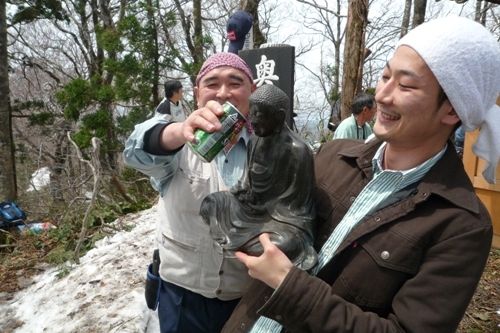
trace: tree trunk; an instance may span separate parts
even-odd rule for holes
[[[486,23],[486,13],[488,10],[492,5],[486,1],[481,0],[477,0],[475,10],[475,21],[483,25],[483,27]]]
[[[253,42],[254,48],[259,48],[263,44],[267,42],[266,38],[263,34],[260,28],[259,22],[258,11],[258,7],[261,0],[248,0],[244,1],[240,1],[240,8],[241,8],[251,14],[253,18]]]
[[[193,47],[192,57],[194,61],[195,67],[200,68],[204,61],[203,50],[203,28],[202,21],[201,4],[201,0],[193,0],[193,23],[194,27],[193,36]],[[197,70],[196,73],[192,73],[191,79],[194,84],[196,76],[197,74]]]
[[[50,182],[50,190],[52,198],[54,202],[63,203],[64,201],[64,188],[63,183],[64,167],[67,161],[68,161],[69,151],[68,141],[66,136],[66,132],[70,130],[71,127],[68,121],[64,120],[63,122],[57,125],[59,129],[56,135],[55,144],[55,156],[53,160],[53,165],[51,169]]]
[[[412,28],[413,28],[421,24],[425,21],[425,16],[427,0],[415,0],[414,3],[414,11],[413,15]]]
[[[405,0],[405,5],[404,9],[403,18],[401,26],[401,30],[400,37],[401,39],[408,31],[410,20],[411,8],[412,4],[412,0]]]
[[[111,170],[116,170],[118,165],[117,164],[121,152],[117,152],[118,140],[116,136],[116,131],[113,112],[113,108],[110,101],[105,101],[100,103],[100,108],[106,111],[108,125],[107,132],[106,153],[108,169]],[[114,73],[110,71],[106,71],[104,67],[104,62],[108,59],[116,61],[118,56],[116,51],[107,51],[107,58],[104,48],[97,42],[99,69],[100,84],[106,86],[111,86],[114,78]],[[99,0],[99,15],[95,17],[101,20],[95,20],[94,26],[96,27],[100,24],[104,30],[116,32],[116,28],[110,11],[109,2],[106,0]]]
[[[363,54],[363,56],[359,64],[358,73],[358,79],[356,89],[356,93],[358,93],[362,91],[363,80],[363,69],[365,60],[369,57],[372,52],[369,48],[365,48]],[[363,45],[365,45],[365,35],[363,32]]]
[[[154,8],[153,0],[147,0],[147,15],[149,23],[151,28],[151,32],[150,36],[152,45],[154,45],[154,54],[153,58],[154,60],[152,77],[153,81],[152,87],[152,93],[153,105],[157,106],[160,102],[161,98],[159,97],[158,88],[160,86],[159,79],[160,66],[159,63],[159,54],[158,35],[156,27],[156,22],[155,15],[154,11],[159,9]]]
[[[350,108],[354,97],[357,92],[357,87],[360,73],[359,68],[363,61],[363,57],[365,49],[364,44],[364,32],[367,24],[368,10],[368,0],[350,0],[348,8],[348,18],[346,28],[346,39],[344,51],[344,60],[342,84],[341,107],[341,118],[344,119],[351,114]]]
[[[335,102],[339,100],[340,82],[340,70],[341,60],[340,55],[342,39],[341,32],[341,21],[340,17],[341,9],[341,1],[339,0],[337,2],[337,8],[336,12],[339,16],[336,17],[336,28],[337,33],[336,37],[336,41],[334,44],[335,54],[334,58],[335,72],[333,82],[333,90],[336,97]],[[331,92],[329,96],[334,96]]]
[[[182,28],[184,39],[192,61],[190,61],[184,52],[180,52],[176,57],[189,76],[192,86],[195,87],[196,77],[205,59],[204,54],[202,15],[201,10],[201,0],[193,0],[193,4],[192,15],[186,15],[186,14],[183,8],[184,3],[179,0],[173,0],[175,6],[177,11],[178,20]],[[179,50],[174,42],[174,38],[181,38],[178,36],[173,37],[169,31],[169,26],[162,26],[164,32],[166,36],[167,46],[174,50]],[[193,105],[197,105],[196,97],[193,93]]]
[[[17,189],[15,163],[15,154],[12,130],[12,124],[10,100],[10,93],[8,67],[7,33],[6,12],[6,1],[1,0],[0,3],[0,154],[1,158],[0,163],[0,200],[17,200]]]
[[[340,104],[340,70],[341,58],[340,51],[342,42],[341,21],[340,17],[341,9],[341,1],[337,0],[336,7],[336,13],[335,18],[336,22],[335,26],[336,33],[335,38],[331,38],[334,45],[334,71],[332,74],[332,85],[330,90],[328,93],[328,101],[330,105],[330,115],[328,123],[330,130],[334,131],[337,125],[340,123],[341,119],[340,108],[338,107]]]
[[[474,20],[477,22],[480,22],[482,9],[482,0],[478,0],[476,1],[475,12],[475,16]]]

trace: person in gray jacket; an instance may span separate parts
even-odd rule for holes
[[[158,309],[161,332],[218,332],[246,289],[250,280],[245,267],[235,257],[226,258],[220,245],[212,240],[208,226],[202,220],[199,214],[200,205],[204,197],[210,193],[230,189],[242,175],[246,161],[246,147],[250,133],[246,126],[233,146],[218,154],[210,164],[205,162],[185,144],[194,140],[194,130],[201,129],[210,132],[222,129],[219,118],[223,113],[222,104],[229,101],[246,117],[249,111],[249,96],[255,88],[251,70],[240,57],[232,53],[218,53],[205,60],[196,79],[195,96],[199,107],[182,122],[169,122],[165,117],[154,117],[137,125],[127,141],[123,156],[126,164],[150,176],[154,188],[159,192],[157,240],[161,262],[159,270],[161,281]]]
[[[267,233],[259,236],[265,252],[259,257],[237,252],[238,258],[249,268],[249,275],[260,281],[248,291],[224,327],[223,332],[273,333],[278,332],[405,332],[450,333],[455,332],[479,281],[488,256],[492,239],[492,226],[488,212],[477,196],[450,139],[454,131],[461,123],[467,131],[481,128],[473,152],[488,163],[482,175],[490,184],[495,182],[495,170],[500,158],[500,108],[495,103],[500,87],[500,47],[495,37],[481,24],[465,18],[449,17],[427,22],[417,27],[400,40],[392,57],[388,60],[376,89],[377,115],[374,130],[377,139],[366,143],[349,140],[334,140],[323,145],[315,156],[316,190],[315,200],[318,218],[315,247],[319,253],[317,269],[311,274],[297,269],[279,249],[270,242]]]

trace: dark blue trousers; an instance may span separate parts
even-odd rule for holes
[[[222,301],[216,298],[207,298],[178,286],[162,280],[159,298],[158,313],[161,333],[219,333],[227,320],[238,303],[239,299],[228,301]]]

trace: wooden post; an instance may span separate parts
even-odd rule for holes
[[[478,130],[466,133],[463,159],[465,170],[474,186],[476,193],[488,210],[492,219],[494,236],[492,246],[500,249],[500,165],[497,166],[496,175],[496,180],[497,184],[491,185],[483,178],[482,173],[485,167],[486,163],[477,157],[472,153],[472,146],[476,141],[479,133]],[[500,105],[500,95],[497,99],[497,104]]]

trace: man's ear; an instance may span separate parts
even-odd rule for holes
[[[367,118],[367,114],[370,110],[370,108],[366,106],[365,105],[362,109],[362,111],[358,114],[360,115],[364,118]]]
[[[443,113],[444,111],[444,114],[441,120],[442,124],[449,125],[453,126],[460,122],[460,119],[458,115],[449,101],[450,100],[445,100],[442,104],[440,108]]]
[[[199,90],[197,86],[195,86],[194,89],[194,95],[197,102],[197,107],[199,108],[201,107],[199,103]]]

